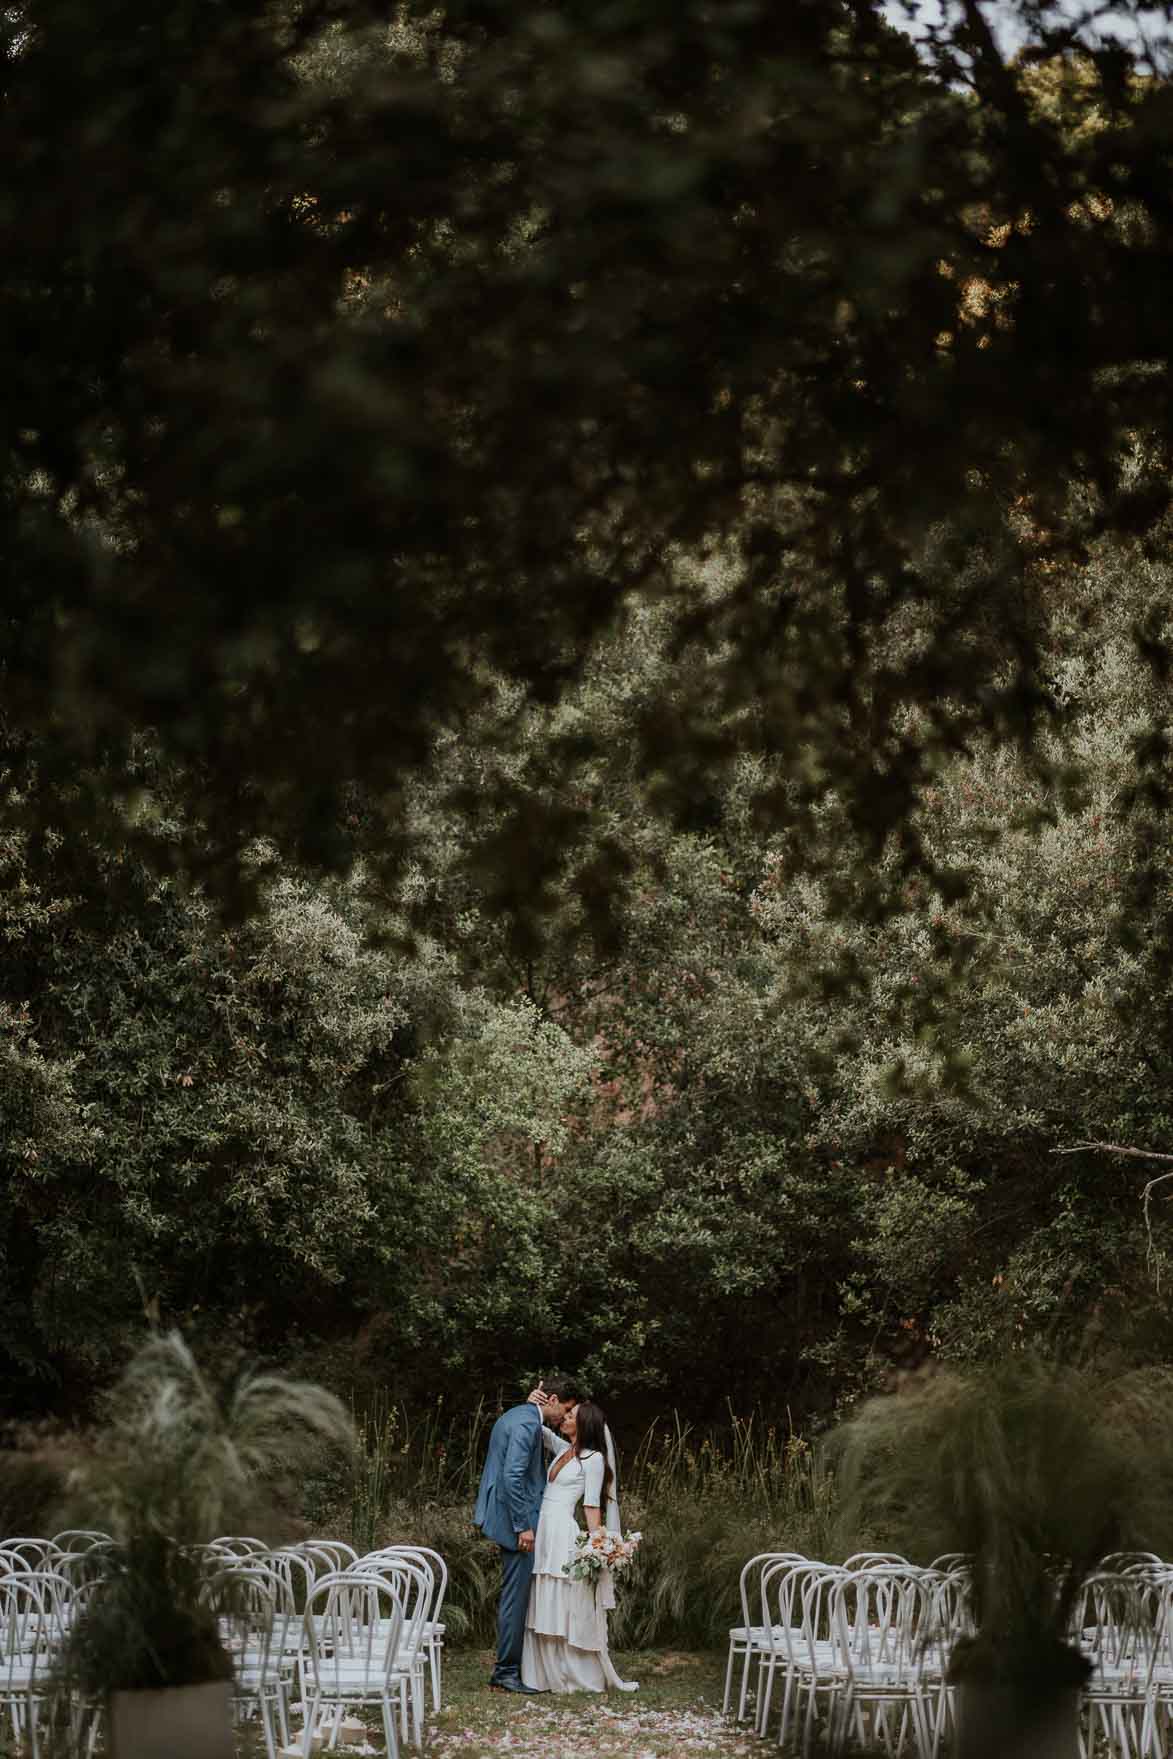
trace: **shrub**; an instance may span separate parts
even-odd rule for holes
[[[194,1684],[228,1676],[232,1666],[220,1642],[216,1608],[205,1599],[198,1547],[253,1515],[263,1497],[326,1446],[346,1446],[350,1425],[339,1400],[315,1385],[268,1374],[244,1371],[220,1389],[207,1380],[179,1333],[153,1336],[133,1358],[110,1398],[108,1425],[71,1482],[74,1520],[109,1532],[116,1544],[99,1558],[100,1577],[70,1635],[62,1671],[87,1697],[115,1690]]]
[[[614,1646],[709,1646],[723,1644],[729,1625],[739,1621],[738,1580],[748,1557],[767,1549],[790,1549],[828,1556],[834,1519],[833,1483],[804,1439],[782,1434],[760,1416],[744,1420],[732,1414],[727,1426],[698,1433],[677,1417],[647,1430],[620,1485],[624,1525],[644,1531],[644,1546],[620,1589],[612,1624]],[[346,1538],[361,1550],[398,1541],[431,1545],[443,1555],[450,1573],[446,1619],[455,1642],[491,1644],[495,1631],[500,1578],[496,1548],[478,1535],[471,1518],[487,1432],[496,1413],[482,1405],[460,1418],[447,1419],[440,1404],[418,1416],[378,1399],[356,1423],[358,1439],[351,1475],[314,1485],[307,1518]]]

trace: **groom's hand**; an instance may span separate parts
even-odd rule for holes
[[[535,1533],[533,1529],[528,1529],[521,1532],[517,1535],[518,1549],[523,1552],[529,1552],[533,1550],[535,1541]]]

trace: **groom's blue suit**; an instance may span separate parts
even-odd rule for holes
[[[545,1473],[541,1436],[542,1420],[535,1404],[522,1404],[507,1410],[493,1426],[473,1519],[487,1537],[495,1541],[502,1550],[503,1584],[499,1606],[497,1662],[493,1678],[520,1675],[526,1612],[534,1559],[532,1551],[518,1550],[518,1534],[536,1529],[544,1487]]]

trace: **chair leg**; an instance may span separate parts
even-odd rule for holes
[[[304,1721],[303,1728],[303,1759],[308,1759],[311,1752],[313,1732],[318,1719],[320,1704],[320,1696],[317,1692],[304,1691],[302,1705]]]
[[[788,1668],[784,1684],[783,1697],[778,1740],[779,1746],[785,1745],[790,1722],[791,1708],[795,1695],[795,1681],[793,1671]],[[759,1731],[764,1736],[767,1732],[764,1727]]]
[[[287,1747],[291,1744],[289,1714],[289,1701],[292,1682],[279,1676],[276,1683],[275,1697],[278,1721],[278,1728],[283,1746]]]
[[[726,1666],[721,1714],[725,1717],[728,1713],[732,1687],[732,1674],[735,1655],[735,1648],[734,1641],[730,1640]]]
[[[398,1759],[399,1752],[398,1735],[396,1725],[396,1716],[391,1704],[389,1694],[384,1693],[382,1700],[382,1710],[387,1759]]]
[[[258,1697],[258,1704],[267,1759],[277,1759],[277,1746],[272,1723],[271,1706],[262,1687]]]
[[[755,1707],[754,1727],[757,1733],[764,1736],[766,1732],[773,1691],[776,1662],[776,1656],[771,1652],[768,1659],[764,1656],[759,1657],[757,1696]]]
[[[742,1668],[737,1719],[740,1724],[746,1719],[746,1707],[750,1677],[754,1656],[753,1645],[747,1641]],[[758,1691],[760,1695],[761,1677],[761,1656],[759,1655]]]

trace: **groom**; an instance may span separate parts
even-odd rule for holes
[[[546,1475],[541,1436],[543,1418],[557,1429],[568,1411],[582,1401],[578,1390],[564,1380],[545,1388],[540,1411],[535,1397],[504,1412],[492,1429],[476,1503],[473,1522],[502,1549],[503,1581],[498,1614],[498,1642],[496,1662],[489,1684],[495,1688],[527,1695],[536,1690],[522,1683],[520,1670],[536,1528]]]

